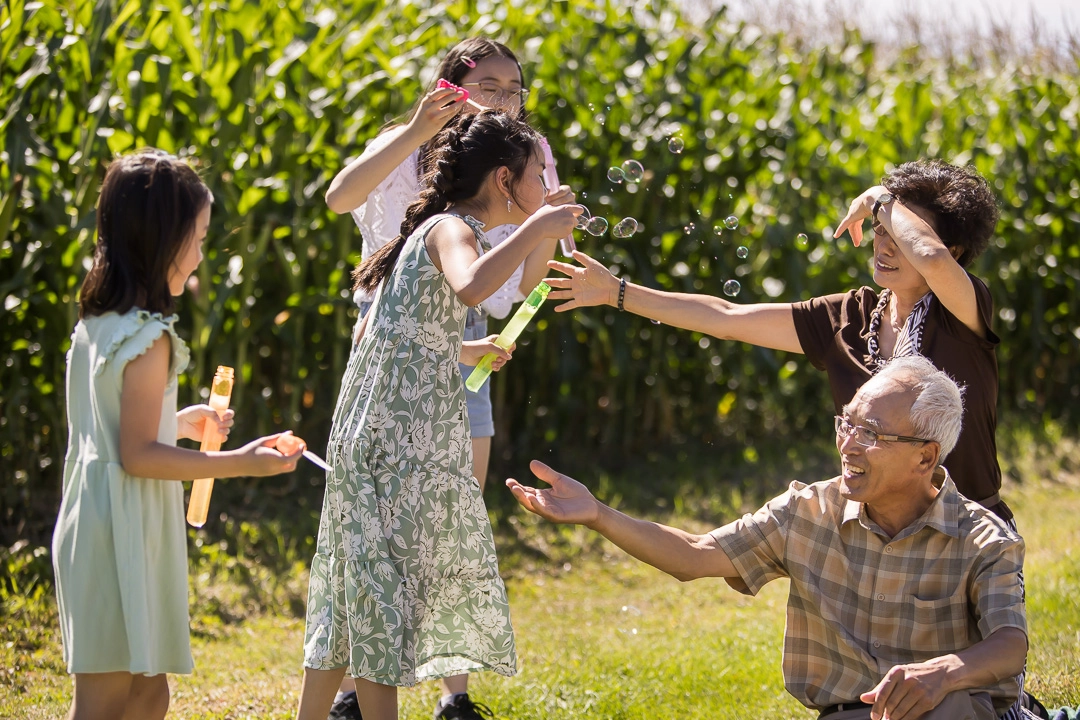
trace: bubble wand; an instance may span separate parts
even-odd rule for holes
[[[193,527],[202,527],[206,522],[209,504],[215,478],[194,479],[192,487],[186,519]],[[234,369],[226,366],[218,366],[211,388],[211,393],[208,404],[221,418],[228,409],[234,384]],[[216,425],[209,420],[205,420],[200,451],[204,452],[220,450],[224,438],[217,430]]]
[[[543,173],[543,178],[548,192],[558,189],[560,186],[553,156],[550,146],[546,138],[541,138],[541,145],[544,155],[545,166]],[[561,251],[564,256],[569,258],[576,249],[576,244],[572,235],[559,239]]]
[[[463,94],[463,98],[461,100],[469,104],[480,111],[484,111],[490,109],[470,99],[468,90],[463,87],[454,84],[440,77],[436,85],[437,89],[442,89],[444,88],[454,90]]]
[[[551,290],[550,286],[542,280],[515,313],[494,342],[498,346],[504,349],[511,347],[547,297]],[[495,353],[487,353],[481,360],[467,378],[465,385],[470,391],[477,392],[492,371],[492,364],[496,357]]]

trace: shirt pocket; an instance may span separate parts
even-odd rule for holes
[[[911,596],[912,622],[909,647],[916,657],[931,657],[964,649],[971,644],[969,636],[973,624],[969,616],[967,598],[959,594],[936,598],[921,598],[917,596]]]

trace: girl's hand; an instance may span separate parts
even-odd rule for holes
[[[884,187],[879,185],[870,188],[853,200],[847,212],[834,233],[834,239],[839,238],[844,231],[848,231],[855,247],[859,247],[863,237],[863,220],[872,217],[872,209],[877,197],[889,191]]]
[[[568,185],[561,185],[561,186],[549,192],[546,198],[547,205],[554,206],[560,206],[570,204],[575,202],[576,198],[575,194]]]
[[[277,433],[250,442],[234,452],[245,460],[246,470],[246,475],[254,477],[270,476],[295,470],[297,463],[305,448],[300,444],[292,454],[283,454],[276,449],[277,438],[290,433]]]
[[[570,277],[564,278],[546,278],[547,284],[553,288],[548,297],[553,300],[569,300],[555,308],[555,312],[563,312],[580,307],[586,307],[604,304],[616,305],[620,282],[602,264],[580,251],[575,251],[572,256],[581,266],[577,266],[554,260],[548,261],[547,266]]]
[[[516,347],[516,343],[511,345],[510,349],[504,349],[494,343],[499,335],[490,335],[480,340],[463,341],[459,357],[459,363],[469,366],[476,366],[486,354],[493,352],[496,356],[492,363],[492,371],[498,372],[512,357],[512,352]]]
[[[417,133],[426,141],[435,136],[465,105],[464,100],[465,94],[459,91],[448,88],[437,88],[427,94],[421,102],[415,114],[408,124],[409,128]]]
[[[554,239],[566,237],[572,233],[578,218],[585,209],[579,205],[570,204],[558,206],[545,205],[532,214],[523,224],[539,231],[543,237]]]
[[[206,424],[210,423],[221,437],[223,442],[227,439],[234,422],[235,411],[231,409],[226,410],[223,417],[219,417],[217,412],[208,405],[200,404],[185,408],[177,412],[177,438],[201,441],[204,435]]]

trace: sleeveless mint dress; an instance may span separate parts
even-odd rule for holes
[[[328,474],[316,552],[311,568],[305,635],[305,666],[314,669],[348,668],[349,675],[388,685],[409,686],[424,680],[487,669],[506,676],[516,673],[516,652],[505,589],[499,574],[491,528],[477,481],[472,478],[472,454],[463,383],[457,363],[467,311],[426,252],[425,238],[432,226],[450,216],[442,213],[427,220],[407,240],[394,269],[379,290],[365,336],[353,347],[336,406],[326,458],[332,469]],[[482,224],[466,216],[483,248]]]
[[[171,339],[173,351],[158,431],[158,442],[175,446],[177,437],[177,376],[188,365],[188,348],[174,331],[175,316],[167,318],[137,309],[124,314],[109,313],[81,320],[75,327],[68,356],[66,384],[69,439],[63,474],[62,501],[53,536],[52,551],[64,658],[69,673],[129,672],[134,674],[191,673],[193,666],[189,641],[188,584],[183,486],[180,482],[135,477],[126,473],[119,462],[120,402],[124,368],[130,361],[144,354],[163,333]]]

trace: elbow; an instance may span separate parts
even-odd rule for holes
[[[336,214],[347,214],[366,202],[366,197],[356,204],[349,202],[343,196],[339,188],[332,184],[330,188],[325,195],[325,201],[329,209]]]
[[[467,286],[455,292],[459,300],[468,307],[476,307],[489,296],[481,293],[477,287]]]

